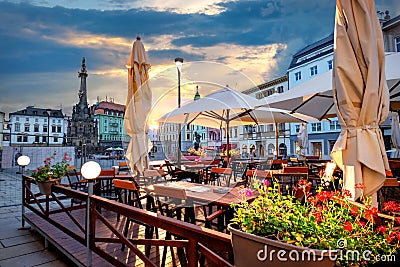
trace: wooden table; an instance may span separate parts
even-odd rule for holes
[[[197,204],[203,206],[206,227],[211,227],[212,220],[216,219],[218,220],[217,227],[219,231],[223,231],[223,230],[233,217],[233,210],[231,207],[231,203],[240,203],[242,200],[241,190],[243,190],[243,187],[233,187],[235,188],[217,186],[198,184],[179,181],[181,182],[165,183],[157,184],[158,190],[164,188],[166,192],[171,188],[182,189],[185,191],[186,203],[185,221],[195,223],[196,219],[193,204]],[[155,190],[154,185],[152,185],[144,188],[150,197],[155,195]],[[247,201],[252,201],[258,195],[258,191],[253,191],[253,196],[247,197]],[[217,211],[212,210],[212,206],[217,207]],[[206,212],[208,206],[208,216]],[[207,221],[211,216],[211,220]],[[216,214],[219,216],[214,216]]]
[[[239,203],[243,200],[240,191],[244,189],[241,187],[235,187],[233,188],[217,186],[207,185],[185,182],[179,181],[181,182],[165,183],[160,183],[156,185],[160,187],[172,188],[170,187],[185,189],[187,198],[196,201],[209,204],[213,204],[228,207],[233,203]],[[155,186],[151,185],[144,188],[147,193],[154,193],[154,187]],[[248,198],[248,200],[254,199],[256,195],[256,192],[252,192],[254,193],[252,197]]]

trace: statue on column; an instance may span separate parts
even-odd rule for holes
[[[196,131],[194,134],[195,136],[194,149],[197,151],[199,149],[200,143],[200,137],[201,139],[200,133],[199,135]]]

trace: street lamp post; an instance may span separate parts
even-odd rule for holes
[[[93,194],[93,184],[95,179],[99,176],[101,172],[101,168],[99,164],[97,162],[93,161],[88,161],[81,167],[81,171],[82,175],[88,182],[88,194],[86,208],[86,244],[87,264],[88,266],[92,266],[92,252],[90,247],[90,243],[91,239],[90,232],[91,225],[90,224],[90,210],[91,206],[90,201],[91,203],[90,198]]]
[[[178,73],[178,108],[182,107],[181,106],[181,95],[180,86],[181,74],[183,62],[183,58],[178,58],[175,58],[175,63],[177,67]],[[178,144],[178,158],[177,163],[180,168],[181,165],[181,149],[182,151],[181,142],[182,137],[181,134],[181,124],[179,124],[178,127],[179,127]]]
[[[22,189],[21,187],[22,192],[21,211],[21,228],[19,229],[28,229],[26,228],[25,228],[25,224],[24,213],[25,209],[24,205],[26,192],[25,188],[24,175],[24,168],[30,163],[30,159],[28,156],[24,155],[18,157],[17,161],[18,165],[22,168],[21,174],[22,172],[21,178],[22,176]]]

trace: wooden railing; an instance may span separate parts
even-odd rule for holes
[[[229,235],[164,216],[156,213],[140,209],[96,196],[90,196],[89,221],[82,221],[82,215],[86,209],[88,194],[63,186],[53,185],[51,196],[43,196],[39,194],[33,194],[31,190],[31,184],[28,180],[28,176],[24,176],[23,201],[24,206],[45,220],[82,244],[89,244],[90,251],[94,252],[114,266],[128,266],[129,259],[126,257],[136,257],[142,260],[146,266],[159,266],[147,254],[137,248],[138,245],[157,247],[176,247],[182,266],[197,266],[206,260],[220,266],[233,266],[233,252]],[[124,236],[121,225],[117,227],[115,218],[117,213],[128,218],[132,218],[136,221],[159,230],[164,230],[177,238],[171,240],[140,237],[133,239]],[[107,244],[116,244],[114,243],[124,244],[129,250],[123,258],[115,256],[112,250],[107,251]],[[67,207],[65,203],[69,199],[75,199],[82,204]],[[64,218],[69,217],[68,224],[58,219],[56,215],[64,212]],[[86,239],[86,225],[90,225],[89,230],[89,240]],[[110,234],[104,235],[104,229],[108,230]],[[101,235],[97,230],[102,227]],[[73,225],[71,229],[71,220]]]

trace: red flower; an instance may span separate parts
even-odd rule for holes
[[[358,207],[354,206],[356,207],[353,207],[350,211],[351,215],[356,216],[358,216]]]
[[[380,226],[376,229],[378,233],[380,233],[384,234],[386,231],[386,227],[383,225]]]
[[[364,190],[365,189],[365,185],[361,183],[357,184],[355,184],[355,189],[360,189]]]
[[[389,211],[396,212],[400,211],[400,203],[396,203],[395,201],[388,201],[390,202],[385,202],[384,204],[383,211]]]
[[[326,191],[322,191],[320,192],[316,195],[317,200],[321,202],[324,202],[331,199],[335,193]]]
[[[365,211],[365,218],[370,221],[374,222],[378,217],[377,218],[378,210],[378,209],[374,207],[368,207]]]
[[[347,221],[345,223],[344,230],[351,232],[353,230],[353,226],[352,226],[351,222]]]
[[[361,221],[359,221],[357,222],[358,226],[362,228],[363,226],[364,228],[366,224],[364,223],[366,222]]]

